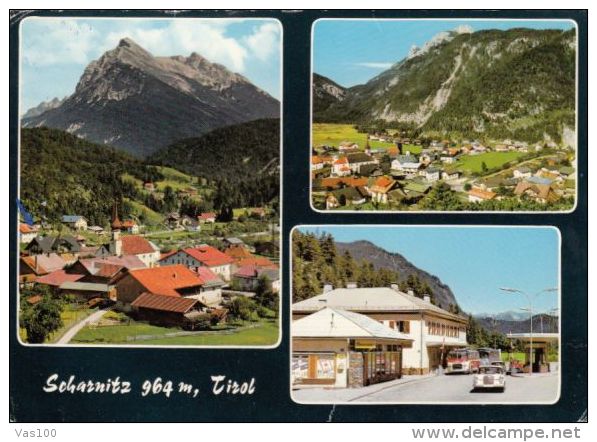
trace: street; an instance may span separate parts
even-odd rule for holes
[[[405,376],[401,379],[393,381],[355,389],[340,389],[306,388],[292,391],[292,398],[299,403],[429,403],[437,404],[442,403],[493,403],[508,404],[541,403],[545,404],[555,402],[558,397],[559,381],[559,373],[547,375],[536,373],[533,377],[523,376],[507,376],[505,392],[489,391],[479,391],[472,392],[473,375],[453,375]]]

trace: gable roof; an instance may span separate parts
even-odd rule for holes
[[[177,290],[188,288],[201,286],[205,283],[198,275],[183,265],[178,264],[169,266],[130,270],[129,275],[135,279],[151,293],[169,296],[180,296]]]
[[[375,161],[375,159],[369,155],[363,152],[358,152],[360,153],[356,153],[348,154],[346,158],[347,158],[348,163],[352,164],[357,163],[362,163]]]
[[[216,214],[212,212],[203,212],[205,213],[201,213],[197,218],[200,220],[216,219]]]
[[[121,237],[122,245],[122,255],[130,255],[147,254],[156,252],[157,248],[149,241],[143,237],[138,235],[125,235]]]
[[[278,265],[273,262],[265,257],[254,256],[254,257],[242,259],[237,262],[238,266],[242,267],[251,265],[264,268],[273,268],[278,269]]]
[[[41,255],[23,257],[21,258],[29,267],[35,271],[37,275],[48,273],[64,268],[66,264],[65,260],[59,255],[55,253],[48,254],[39,254]]]
[[[156,294],[146,292],[137,297],[131,304],[133,307],[178,313],[185,313],[192,309],[199,301],[195,299],[190,298],[167,296]]]
[[[35,282],[41,284],[58,287],[65,282],[69,281],[72,282],[77,281],[85,276],[81,274],[74,274],[66,273],[64,269],[59,269],[45,275],[36,278]]]
[[[292,305],[292,310],[306,312],[313,311],[317,311],[325,307],[360,312],[403,311],[407,312],[412,311],[428,311],[437,313],[450,318],[465,321],[467,320],[419,298],[388,287],[376,287],[374,288],[356,288],[352,289],[344,288],[335,289],[322,294],[296,303]]]
[[[224,281],[216,274],[212,270],[207,267],[201,266],[196,269],[195,271],[204,282],[206,287],[225,285]]]
[[[291,325],[291,333],[293,337],[307,337],[312,338],[316,337],[339,338],[364,338],[393,339],[405,341],[413,341],[407,335],[390,328],[379,322],[365,315],[360,314],[340,309],[326,307],[319,311],[303,318],[294,321]]]
[[[496,193],[478,188],[472,188],[468,193],[468,195],[482,199],[486,200],[490,200],[494,198],[496,195]]]
[[[226,249],[225,249],[223,253],[232,258],[236,260],[237,259],[241,259],[253,257],[253,256],[249,250],[244,247],[236,246],[232,247],[230,247]]]
[[[27,224],[23,223],[20,223],[19,226],[19,232],[22,234],[35,233],[36,231],[36,230]]]
[[[412,155],[397,155],[395,160],[396,160],[400,163],[417,163],[419,162],[417,157],[416,156],[411,154]]]
[[[46,235],[48,236],[38,236],[32,239],[32,241],[26,246],[26,250],[29,250],[39,248],[42,253],[49,253],[55,251],[61,246],[66,246],[71,252],[80,252],[81,246],[74,237],[70,235],[56,236]]]
[[[214,247],[207,245],[200,245],[196,247],[183,249],[182,251],[195,259],[204,265],[209,267],[225,265],[230,264],[234,261],[231,257],[220,251]]]

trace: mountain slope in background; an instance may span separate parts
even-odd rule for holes
[[[490,317],[478,317],[476,318],[479,324],[489,332],[496,331],[504,334],[511,333],[530,333],[530,319],[527,314],[524,320],[520,319],[516,320],[494,319]],[[545,314],[533,315],[533,329],[534,333],[558,333],[558,317]]]
[[[211,180],[225,178],[231,181],[241,181],[260,174],[276,173],[279,166],[280,148],[280,119],[263,119],[217,129],[199,137],[180,140],[168,146],[157,151],[146,159],[149,163],[173,167],[184,172],[197,176],[204,177]]]
[[[380,120],[428,134],[459,134],[465,137],[511,138],[531,142],[550,140],[560,142],[565,134],[575,128],[575,73],[576,31],[516,29],[472,32],[463,29],[440,34],[421,49],[413,47],[409,55],[365,84],[349,88],[341,102],[318,106],[319,100],[314,100],[314,122],[368,123]],[[318,82],[314,81],[314,95]]]
[[[66,97],[60,100],[56,97],[51,100],[42,102],[38,105],[32,108],[28,109],[22,117],[24,119],[32,118],[38,116],[47,111],[55,108],[61,105],[65,101]]]
[[[279,102],[238,74],[228,71],[224,66],[210,62],[196,53],[189,56],[155,57],[130,39],[124,38],[115,49],[108,51],[87,66],[76,87],[75,92],[57,107],[48,110],[39,115],[23,119],[23,127],[46,126],[61,129],[98,143],[111,145],[138,156],[144,156],[179,139],[194,137],[208,132],[216,128],[263,118],[279,117]]]
[[[105,226],[109,221],[113,204],[120,201],[120,196],[127,196],[129,189],[120,177],[125,173],[145,182],[157,180],[161,175],[155,168],[147,166],[139,160],[125,153],[110,147],[92,143],[60,130],[44,128],[21,129],[21,177],[20,198],[36,220],[45,219],[52,222],[60,220],[62,215],[73,214],[85,216],[92,224]]]
[[[450,287],[443,283],[438,277],[418,268],[401,255],[397,253],[392,253],[385,250],[368,241],[361,240],[348,243],[336,242],[336,247],[339,253],[344,253],[347,249],[354,259],[358,261],[363,259],[369,261],[377,268],[386,268],[398,272],[405,279],[412,274],[417,275],[421,281],[426,282],[432,290],[434,295],[436,304],[442,308],[448,309],[450,305],[458,306],[458,303]]]
[[[339,85],[330,79],[316,73],[313,73],[313,108],[318,110],[318,112],[323,112],[333,105],[343,101],[346,95],[346,88]]]

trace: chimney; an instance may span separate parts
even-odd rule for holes
[[[324,284],[323,289],[323,293],[326,293],[333,290],[333,285],[329,284]]]
[[[356,282],[347,282],[346,284],[346,288],[349,289],[354,289],[358,288],[358,286]]]
[[[413,296],[414,298],[414,291],[412,290],[408,290],[407,293],[409,296]]]
[[[428,294],[424,294],[423,297],[424,302],[430,303],[431,301],[431,299],[429,295]]]

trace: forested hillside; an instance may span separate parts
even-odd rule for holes
[[[45,218],[50,222],[58,221],[63,214],[74,214],[86,216],[91,224],[105,225],[109,221],[113,203],[129,195],[134,191],[130,182],[123,182],[121,176],[126,173],[142,181],[155,181],[161,179],[161,175],[156,168],[149,166],[127,154],[110,147],[92,143],[60,130],[42,127],[21,130],[21,160],[20,197],[26,207],[36,219]]]
[[[314,122],[369,123],[379,121],[407,130],[413,135],[484,137],[500,139],[509,138],[530,142],[538,142],[550,139],[561,143],[565,132],[573,132],[575,121],[575,74],[576,40],[575,31],[519,29],[503,30],[487,30],[470,33],[451,32],[423,50],[416,48],[409,55],[365,84],[348,88],[342,100],[331,104],[314,100]]]

